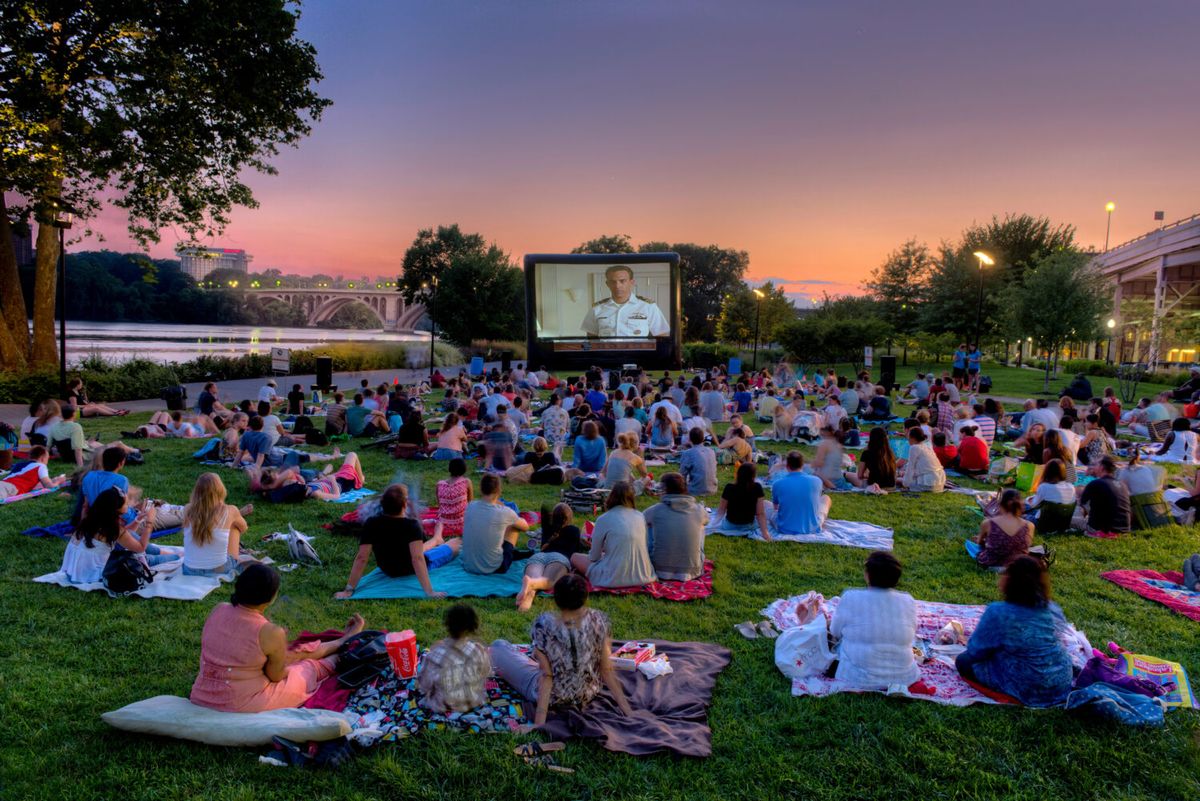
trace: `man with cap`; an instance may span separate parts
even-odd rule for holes
[[[631,267],[623,265],[614,265],[605,270],[605,282],[612,296],[595,304],[585,315],[581,328],[590,337],[664,337],[669,335],[670,328],[664,315],[656,304],[635,296],[636,282]]]

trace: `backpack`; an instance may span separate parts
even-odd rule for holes
[[[0,450],[15,450],[19,442],[19,433],[9,424],[0,420]]]
[[[305,444],[319,446],[324,446],[328,444],[329,440],[325,433],[312,427],[305,434]]]
[[[385,643],[385,632],[376,630],[366,630],[347,640],[340,648],[337,667],[338,683],[342,687],[356,689],[375,678],[391,665]]]
[[[126,596],[143,588],[153,582],[154,576],[149,567],[133,552],[126,550],[114,550],[109,557],[102,572],[102,581],[110,594]]]
[[[294,422],[292,433],[298,435],[307,433],[314,430],[313,424],[310,418],[306,415],[299,415]]]

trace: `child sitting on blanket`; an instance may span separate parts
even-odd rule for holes
[[[1050,585],[1048,572],[1041,561],[1026,554],[1011,561],[999,578],[999,588],[1004,601],[989,604],[968,642],[966,650],[956,658],[956,667],[963,677],[1013,697],[1027,706],[1043,707],[1061,705],[1072,688],[1073,670],[1069,655],[1057,636],[1068,626],[1061,609],[1050,601]]]
[[[340,599],[350,598],[365,571],[368,562],[373,553],[377,567],[390,578],[415,575],[428,598],[445,598],[446,593],[434,592],[428,572],[451,561],[461,549],[462,539],[443,541],[440,534],[426,541],[419,521],[406,515],[409,507],[408,490],[406,484],[398,483],[387,487],[380,500],[380,514],[367,520],[360,535],[360,545],[345,588],[333,597]]]
[[[419,703],[424,707],[438,713],[466,712],[487,703],[485,683],[491,672],[491,664],[487,647],[472,637],[479,628],[478,614],[470,605],[456,604],[446,611],[444,622],[449,636],[435,644],[422,659],[417,680],[422,695]]]
[[[919,681],[920,676],[912,648],[917,628],[916,604],[910,595],[895,589],[902,574],[901,564],[890,551],[874,551],[867,559],[865,565],[866,589],[845,589],[830,625],[830,633],[838,642],[835,678],[859,690],[885,690],[897,685],[906,688]]]

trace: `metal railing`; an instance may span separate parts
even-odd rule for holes
[[[1100,252],[1100,255],[1106,255],[1129,245],[1163,233],[1169,230],[1192,222],[1200,218],[1200,212],[1181,219],[1148,232],[1131,240],[1112,246],[1108,250]]]

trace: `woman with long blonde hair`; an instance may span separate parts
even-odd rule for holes
[[[41,443],[48,446],[52,444],[49,439],[49,431],[62,420],[61,406],[57,400],[47,399],[42,403],[32,429],[33,433],[42,436],[45,441]]]
[[[227,491],[219,476],[211,471],[199,476],[183,513],[184,554],[182,571],[187,575],[218,576],[239,573],[242,566],[238,558],[241,537],[247,529],[247,523],[238,508],[226,502]]]

